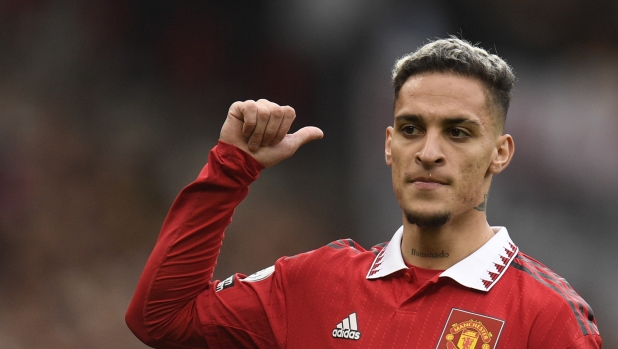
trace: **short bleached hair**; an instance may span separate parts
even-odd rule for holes
[[[412,76],[428,72],[447,73],[478,79],[487,87],[487,96],[501,116],[501,124],[504,125],[510,102],[511,94],[515,80],[515,76],[511,67],[499,56],[489,53],[485,50],[462,39],[451,37],[451,38],[432,41],[413,52],[404,56],[397,61],[392,71],[392,78],[396,103],[401,88],[406,81]]]

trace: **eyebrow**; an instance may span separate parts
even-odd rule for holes
[[[447,126],[459,125],[464,124],[469,124],[477,126],[482,126],[480,122],[463,116],[454,117],[446,118],[442,120],[442,125]],[[395,122],[404,122],[421,123],[425,123],[423,117],[418,115],[405,115],[395,116]]]

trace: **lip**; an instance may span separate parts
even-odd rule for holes
[[[419,176],[414,178],[410,181],[413,183],[418,182],[433,183],[440,184],[444,185],[447,184],[447,181],[438,177],[423,176]]]
[[[423,191],[435,190],[447,184],[447,182],[438,178],[434,178],[426,176],[420,176],[412,179],[411,184],[417,189]]]

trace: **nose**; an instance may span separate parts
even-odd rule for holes
[[[423,142],[420,149],[415,155],[415,160],[418,164],[429,167],[443,164],[445,160],[444,154],[441,148],[441,143],[439,134],[431,134],[427,133],[423,139]]]

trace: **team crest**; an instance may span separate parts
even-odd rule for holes
[[[448,318],[436,349],[494,349],[499,339],[504,324],[504,320],[462,310],[461,309],[453,308]]]

